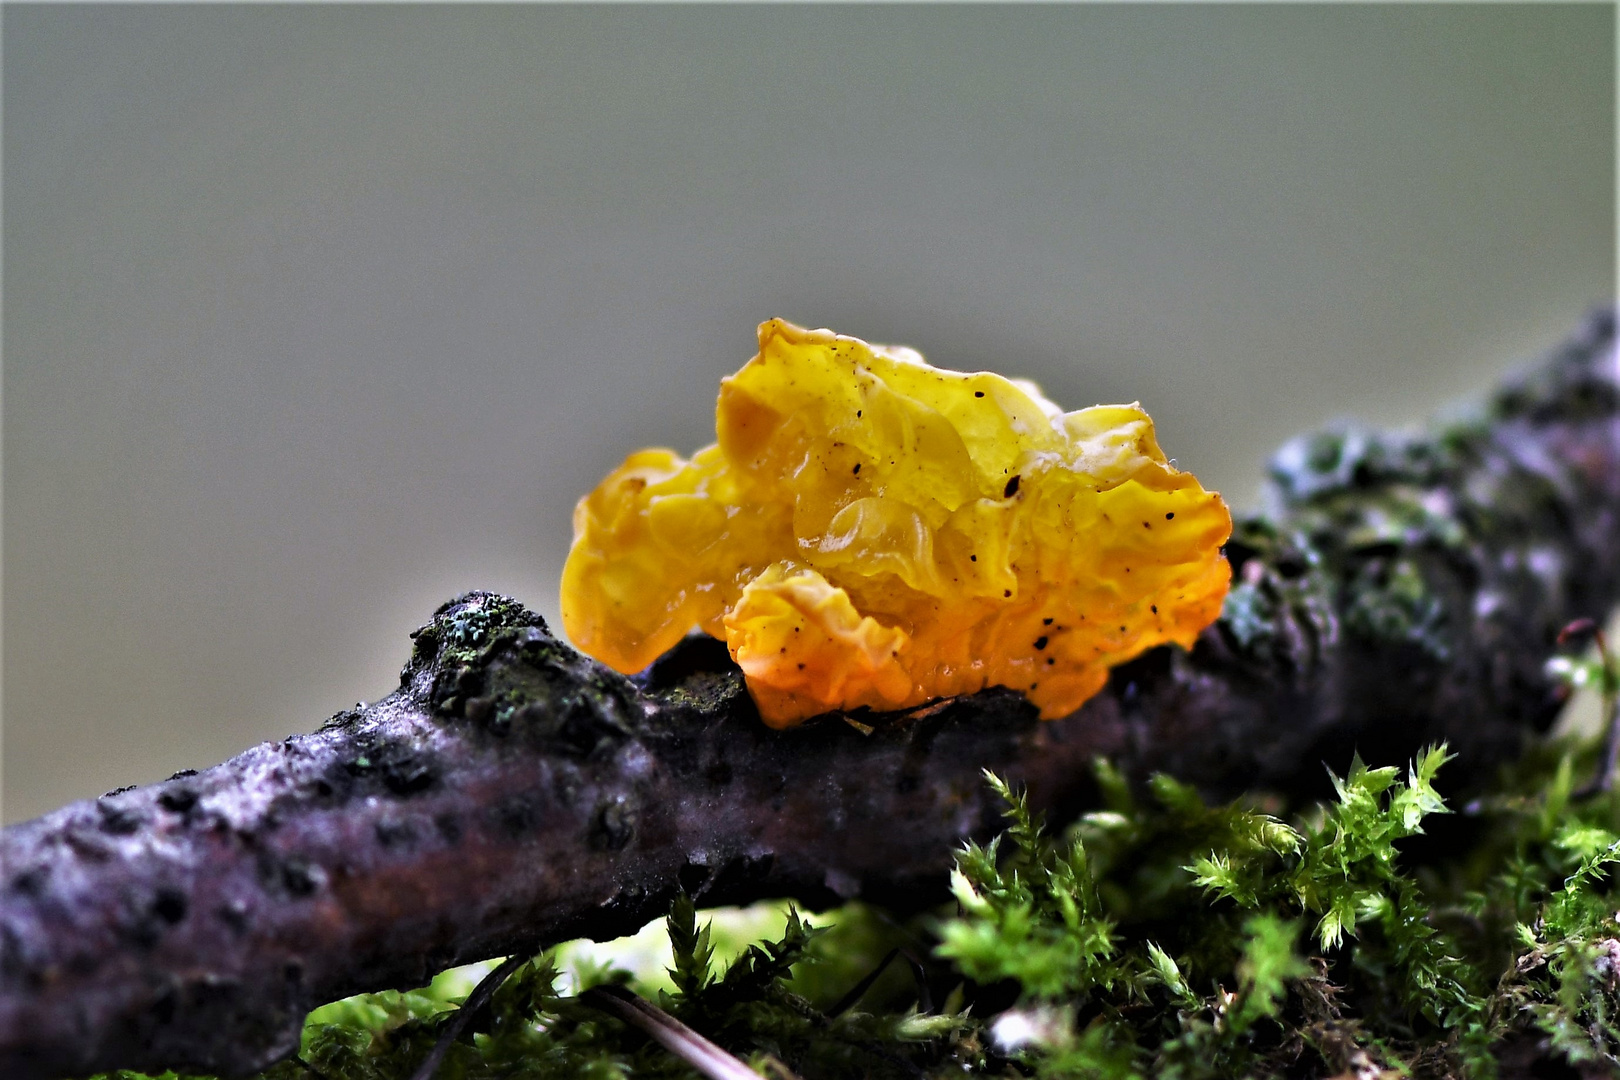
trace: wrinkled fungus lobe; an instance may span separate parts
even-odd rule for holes
[[[1231,574],[1220,549],[1232,527],[1225,503],[1163,457],[1149,416],[1133,403],[1062,412],[1027,381],[933,368],[916,353],[772,320],[759,327],[759,355],[720,384],[716,442],[686,460],[666,448],[634,452],[577,506],[561,595],[564,629],[584,652],[625,673],[642,670],[694,626],[726,641],[767,724],[784,728],[833,709],[895,710],[1000,684],[1021,691],[1050,719],[1069,714],[1105,685],[1108,669],[1166,641],[1186,647],[1220,612]]]

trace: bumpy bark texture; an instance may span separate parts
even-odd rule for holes
[[[995,831],[998,811],[979,773],[988,767],[1028,786],[1034,805],[1062,821],[1093,799],[1089,759],[1109,754],[1136,780],[1164,769],[1219,797],[1258,787],[1311,795],[1355,747],[1369,760],[1394,761],[1443,738],[1462,758],[1448,773],[1462,779],[1511,754],[1555,718],[1560,698],[1542,670],[1562,624],[1609,611],[1620,589],[1620,376],[1611,311],[1599,314],[1531,376],[1500,391],[1477,418],[1413,439],[1340,430],[1287,446],[1273,465],[1274,507],[1240,526],[1228,549],[1237,579],[1223,616],[1189,653],[1161,649],[1117,670],[1108,689],[1071,718],[1042,724],[1021,697],[998,690],[897,716],[856,716],[870,734],[836,716],[778,733],[761,725],[723,646],[692,638],[633,680],[578,656],[512,599],[473,593],[446,604],[420,632],[397,691],[375,705],[336,716],[316,733],[260,746],[210,770],[68,806],[0,836],[0,1075],[17,1078],[80,1074],[115,1067],[251,1072],[293,1052],[308,1008],[355,991],[420,984],[440,968],[581,936],[612,938],[663,914],[679,887],[711,905],[790,895],[813,906],[856,896],[907,906],[938,898],[956,844]]]

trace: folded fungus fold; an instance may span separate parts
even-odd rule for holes
[[[1104,686],[1110,668],[1168,641],[1187,647],[1221,610],[1231,574],[1221,551],[1232,525],[1225,502],[1168,462],[1156,442],[1152,421],[1139,405],[1105,405],[1064,413],[1028,381],[933,368],[917,353],[773,320],[759,326],[759,354],[720,384],[716,442],[686,459],[667,449],[637,450],[578,503],[560,597],[565,631],[583,651],[623,673],[642,670],[695,626],[726,642],[766,723],[784,728],[830,710],[897,710],[999,684],[1025,693],[1047,719],[1068,715]]]

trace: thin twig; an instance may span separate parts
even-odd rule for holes
[[[301,1055],[295,1055],[293,1060],[302,1068],[307,1072],[319,1080],[331,1080],[328,1074],[311,1063]]]
[[[430,1080],[447,1054],[451,1045],[458,1039],[479,1009],[483,1008],[499,988],[529,957],[516,955],[506,959],[483,978],[468,996],[441,1033],[433,1048],[413,1074],[411,1080]]]
[[[739,1059],[668,1014],[627,989],[616,985],[602,985],[587,990],[578,997],[582,1002],[607,1013],[641,1031],[678,1058],[711,1080],[758,1080],[758,1075]]]
[[[865,976],[827,1011],[826,1016],[830,1019],[838,1017],[858,1003],[895,958],[903,956],[912,970],[918,993],[918,1009],[920,1013],[926,1014],[932,1011],[931,996],[928,989],[925,970],[922,964],[912,952],[901,947],[895,947],[890,950],[870,973]]]
[[[1598,651],[1601,664],[1601,709],[1605,731],[1604,746],[1595,775],[1590,782],[1574,794],[1577,799],[1608,793],[1612,789],[1616,767],[1620,760],[1620,685],[1620,669],[1616,665],[1615,656],[1610,652],[1606,635],[1593,619],[1583,618],[1570,623],[1559,635],[1558,644],[1562,646],[1587,634],[1591,635]]]
[[[1598,791],[1607,792],[1612,788],[1617,763],[1620,763],[1620,696],[1614,689],[1606,689],[1603,698],[1603,711],[1605,718],[1606,735],[1601,770],[1596,786]],[[1613,680],[1613,675],[1606,672],[1606,680]]]

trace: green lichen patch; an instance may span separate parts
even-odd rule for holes
[[[551,636],[541,618],[511,598],[488,593],[468,593],[442,606],[430,623],[416,631],[414,655],[401,674],[402,685],[422,696],[432,717],[456,724],[507,746],[559,750],[572,757],[586,757],[624,741],[640,711],[629,704],[635,692],[627,680],[586,659]]]
[[[1408,556],[1365,560],[1348,584],[1344,616],[1345,628],[1367,639],[1385,644],[1414,646],[1434,661],[1443,662],[1451,655],[1445,604],[1430,587],[1419,559]]]
[[[488,649],[503,637],[512,639],[522,630],[533,628],[550,639],[544,620],[513,598],[485,592],[470,592],[452,599],[439,608],[430,622],[412,633],[414,644],[411,666],[419,668],[433,664],[446,669],[480,666],[487,658]]]

